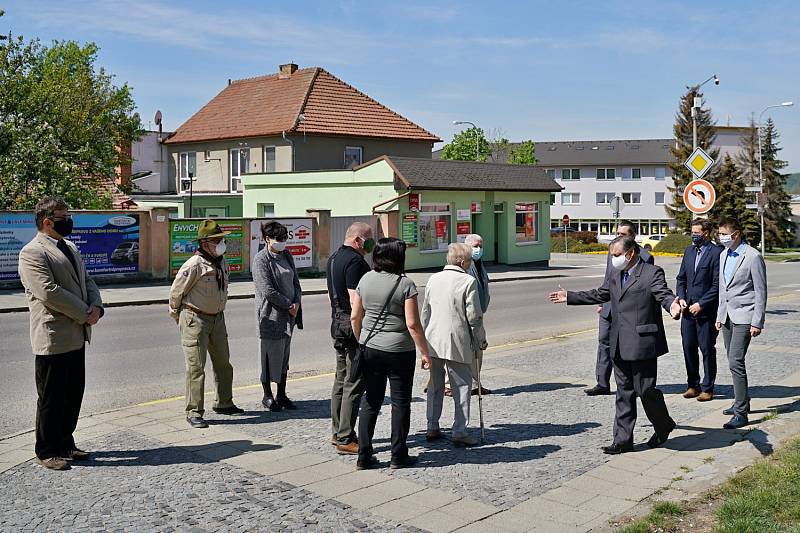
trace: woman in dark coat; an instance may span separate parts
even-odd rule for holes
[[[289,365],[290,346],[294,328],[302,329],[301,298],[301,287],[292,256],[285,248],[288,235],[288,229],[277,221],[271,221],[262,225],[261,232],[266,245],[256,256],[253,262],[252,271],[255,287],[255,301],[260,343],[261,381],[264,392],[262,404],[271,411],[297,408],[286,394],[286,383]],[[277,395],[273,396],[271,382],[277,382]]]

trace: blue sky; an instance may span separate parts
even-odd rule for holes
[[[457,130],[452,120],[470,120],[490,133],[500,133],[513,140],[625,139],[671,136],[674,113],[684,88],[718,74],[721,86],[707,86],[706,99],[720,125],[742,125],[768,105],[792,99],[797,106],[773,112],[790,171],[800,171],[800,5],[791,1],[753,2],[729,1],[691,2],[420,2],[413,0],[398,2],[139,1],[93,0],[79,1],[13,0],[5,3],[6,16],[0,19],[0,30],[49,41],[56,39],[95,41],[101,48],[99,63],[131,86],[146,127],[157,109],[163,111],[165,128],[173,130],[223,88],[228,80],[275,72],[279,63],[294,61],[302,67],[320,66],[448,141]]]

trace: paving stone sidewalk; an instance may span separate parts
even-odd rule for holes
[[[487,443],[475,449],[455,449],[447,442],[425,443],[424,371],[417,371],[412,410],[411,452],[421,458],[417,468],[389,471],[389,407],[384,407],[376,431],[376,451],[385,468],[356,472],[354,458],[338,456],[329,442],[330,375],[292,380],[287,389],[300,408],[294,412],[269,413],[259,407],[259,387],[245,387],[236,391],[236,401],[248,411],[243,417],[208,416],[212,426],[205,430],[190,429],[183,418],[181,400],[158,401],[80,419],[78,444],[96,451],[92,460],[64,472],[48,472],[33,461],[31,432],[0,441],[0,531],[54,530],[243,531],[249,530],[368,531],[602,531],[616,515],[640,512],[650,500],[692,497],[775,448],[783,439],[800,432],[800,411],[796,411],[800,388],[800,297],[771,298],[765,334],[753,342],[748,359],[755,423],[742,431],[723,431],[721,410],[731,404],[731,383],[720,340],[718,398],[706,404],[682,399],[685,378],[677,322],[667,322],[672,353],[660,359],[659,382],[678,427],[664,448],[651,450],[640,444],[635,453],[609,458],[599,448],[611,440],[613,397],[586,397],[581,389],[593,381],[595,335],[585,333],[503,347],[487,352],[483,381],[495,393],[484,398]],[[641,411],[635,441],[644,443],[653,431]],[[452,419],[452,407],[447,404],[441,421],[445,427]],[[759,422],[774,410],[781,411],[775,419]],[[477,402],[473,403],[472,423],[477,426]]]

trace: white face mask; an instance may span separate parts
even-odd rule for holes
[[[219,257],[225,254],[226,248],[226,243],[224,239],[215,245],[215,253],[217,257]]]
[[[611,263],[612,267],[619,271],[623,270],[630,260],[623,254],[619,256],[612,256]]]
[[[719,237],[720,243],[727,248],[730,248],[732,245],[734,240],[731,235],[724,235],[720,234]]]
[[[278,252],[282,252],[286,247],[286,243],[284,240],[283,242],[279,241],[270,241],[270,246],[274,251]]]

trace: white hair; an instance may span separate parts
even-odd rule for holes
[[[472,259],[472,247],[464,243],[452,243],[448,245],[447,264],[450,265],[460,266],[463,264],[468,267]]]
[[[479,240],[482,242],[483,240],[481,235],[472,233],[466,236],[464,242],[466,244],[472,246],[475,242]]]

